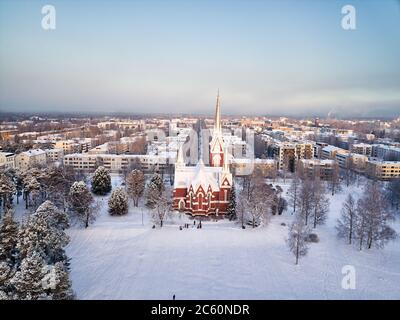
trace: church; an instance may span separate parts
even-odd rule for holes
[[[189,166],[185,164],[182,148],[180,148],[175,165],[175,173],[173,197],[173,209],[190,214],[193,216],[223,216],[227,213],[232,185],[232,175],[229,168],[227,150],[225,146],[222,132],[220,110],[220,99],[218,93],[216,105],[214,127],[209,147],[210,165],[205,165],[202,159],[199,160],[196,166]]]

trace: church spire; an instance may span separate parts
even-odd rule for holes
[[[219,89],[218,89],[216,105],[215,117],[214,130],[217,130],[215,131],[220,132],[221,130],[221,124],[220,107],[220,102]]]

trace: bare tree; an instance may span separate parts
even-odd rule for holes
[[[155,224],[160,226],[162,228],[165,220],[168,216],[170,212],[171,208],[171,202],[166,195],[164,191],[155,203],[154,207],[152,210],[152,219]]]
[[[338,232],[338,236],[342,238],[347,238],[350,245],[353,239],[355,230],[357,215],[357,205],[356,201],[352,195],[350,193],[343,204],[341,215],[342,216],[338,219],[336,228]]]
[[[298,196],[300,191],[301,181],[298,176],[297,174],[296,174],[292,181],[292,182],[288,190],[288,193],[289,203],[293,209],[293,210],[292,214],[296,212],[296,207],[298,200]]]
[[[290,250],[294,255],[296,259],[296,265],[298,264],[299,258],[305,256],[308,251],[308,245],[307,238],[309,234],[309,229],[304,223],[303,219],[300,217],[294,221],[291,225],[289,230],[289,234],[287,242]]]
[[[315,178],[312,182],[312,212],[311,214],[313,218],[313,227],[316,228],[316,226],[322,224],[326,221],[327,215],[329,211],[329,200],[326,196],[326,192],[324,184],[319,178]]]
[[[303,220],[305,225],[308,225],[310,215],[312,214],[313,204],[313,198],[312,185],[310,179],[306,179],[302,181],[300,188],[299,194],[297,198],[297,206],[299,210],[299,215]]]
[[[330,189],[332,196],[337,192],[341,190],[340,171],[338,163],[335,161],[332,168],[332,175],[330,181],[329,180]]]
[[[135,169],[128,176],[126,180],[126,182],[128,194],[132,199],[135,207],[138,207],[139,198],[143,195],[145,187],[145,180],[143,172]]]
[[[388,241],[396,238],[396,233],[388,224],[388,222],[394,220],[394,216],[388,209],[388,205],[377,182],[370,182],[365,189],[364,195],[359,202],[359,209],[358,211],[361,223],[358,229],[358,234],[360,238],[360,251],[365,240],[365,245],[369,250],[373,244],[378,248],[382,248]]]
[[[400,198],[400,179],[395,179],[387,183],[385,190],[387,197],[391,204],[393,208],[397,211],[399,210]]]

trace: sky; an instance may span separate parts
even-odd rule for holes
[[[66,0],[0,0],[0,111],[104,112],[211,114],[214,109],[216,93],[220,89],[222,113],[236,115],[262,115],[325,116],[330,112],[340,117],[351,116],[400,116],[400,0],[269,0],[116,0],[112,1]],[[341,25],[342,16],[341,9],[348,3],[356,8],[356,30],[344,30]],[[56,30],[44,30],[41,24],[43,16],[41,9],[48,3],[56,8]]]

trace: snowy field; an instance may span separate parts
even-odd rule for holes
[[[131,207],[128,215],[121,217],[108,216],[106,197],[97,199],[103,203],[96,222],[87,229],[74,227],[69,230],[71,242],[66,251],[71,260],[71,275],[74,289],[79,299],[171,299],[174,293],[177,299],[400,299],[400,240],[393,241],[382,250],[373,249],[360,251],[336,238],[335,224],[340,212],[342,202],[348,192],[360,192],[357,188],[345,190],[331,198],[331,210],[326,225],[316,228],[321,242],[311,244],[309,254],[301,260],[296,267],[294,257],[288,250],[285,240],[289,228],[280,224],[288,225],[293,217],[289,211],[280,216],[274,217],[267,227],[242,230],[236,223],[225,220],[217,222],[204,222],[202,230],[192,227],[180,231],[178,227],[186,222],[193,223],[188,217],[176,214],[162,229],[153,229],[145,208],[143,226],[141,209]],[[353,265],[356,270],[356,290],[345,290],[341,288],[342,275],[341,270],[344,265]],[[114,186],[119,185],[119,180],[113,177]],[[398,221],[394,226],[400,232]]]

